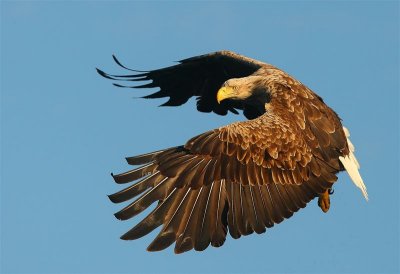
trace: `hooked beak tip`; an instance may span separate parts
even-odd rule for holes
[[[228,98],[230,98],[231,93],[231,89],[227,87],[223,87],[218,90],[216,98],[219,105],[223,100],[224,100]]]

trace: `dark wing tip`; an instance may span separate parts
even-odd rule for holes
[[[130,176],[126,176],[123,172],[123,174],[118,174],[114,175],[112,172],[111,175],[113,178],[115,182],[115,183],[119,184],[123,184],[133,181],[128,177]]]
[[[131,69],[123,65],[122,64],[113,53],[112,57],[114,61],[115,61],[117,65],[127,70],[135,72],[141,72],[146,73],[150,71],[145,71],[133,69]]]
[[[152,243],[147,247],[147,251],[152,252],[156,251],[160,251],[167,248],[176,241],[176,237],[175,233],[170,231],[171,232],[164,232],[158,236],[156,237],[158,238],[154,239]]]
[[[123,65],[121,63],[113,53],[112,56],[113,60],[117,63],[116,64],[125,69],[132,71],[133,71],[135,70],[130,69]]]
[[[114,214],[115,218],[117,218],[119,220],[126,220],[130,218],[130,216],[128,216],[125,214],[124,213],[123,209],[122,211],[120,211]]]
[[[129,235],[128,236],[126,232],[124,235],[120,236],[120,239],[123,240],[134,240],[130,238]]]
[[[180,254],[191,250],[195,247],[194,246],[192,238],[188,237],[186,237],[186,238],[179,242],[179,245],[177,241],[177,243],[175,247],[174,252],[176,254]]]
[[[108,75],[108,74],[101,70],[97,68],[95,68],[98,74],[102,76],[103,77],[107,78],[108,79],[115,80]]]
[[[116,199],[114,194],[111,194],[106,196],[110,199],[111,202],[115,203],[119,203],[117,199]]]
[[[124,88],[130,88],[127,86],[121,85],[116,83],[112,83],[114,86]]]
[[[117,174],[118,175],[114,175],[111,171],[111,176],[112,176],[115,182],[119,184],[122,183],[120,179],[121,177]]]
[[[117,58],[115,54],[112,54],[112,57],[115,62],[120,65],[121,64]]]

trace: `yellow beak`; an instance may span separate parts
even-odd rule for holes
[[[219,89],[217,93],[217,102],[219,103],[225,99],[230,98],[233,94],[233,89],[230,87],[223,87]]]

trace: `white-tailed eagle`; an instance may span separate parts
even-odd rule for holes
[[[329,195],[338,172],[346,170],[355,184],[367,199],[367,191],[359,172],[359,165],[353,153],[354,148],[349,139],[349,132],[342,125],[339,117],[317,94],[283,71],[270,65],[226,50],[181,60],[177,65],[150,71],[136,71],[125,67],[114,57],[118,65],[134,73],[127,75],[110,75],[98,69],[99,74],[109,79],[133,82],[150,81],[132,88],[145,88],[160,87],[158,91],[143,98],[170,98],[163,106],[180,106],[196,95],[198,111],[225,115],[229,111],[236,113],[241,109],[248,120],[235,123],[208,131],[192,138],[183,145],[126,158],[128,163],[139,167],[113,177],[117,184],[134,183],[109,197],[113,203],[119,203],[133,199],[131,203],[115,214],[119,220],[131,219],[157,201],[156,209],[120,238],[127,240],[138,239],[162,225],[160,233],[148,247],[148,251],[158,251],[166,248],[175,242],[175,252],[180,253],[193,249],[201,251],[211,245],[217,247],[223,245],[227,232],[235,239],[254,232],[260,233],[287,218],[318,196],[318,204],[325,213],[330,207]]]

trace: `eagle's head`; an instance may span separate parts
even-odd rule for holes
[[[227,99],[239,101],[243,101],[243,103],[250,105],[264,105],[270,101],[270,94],[265,84],[265,78],[258,76],[247,76],[249,77],[237,78],[233,78],[225,81],[217,93],[217,102],[219,103],[224,100]]]

